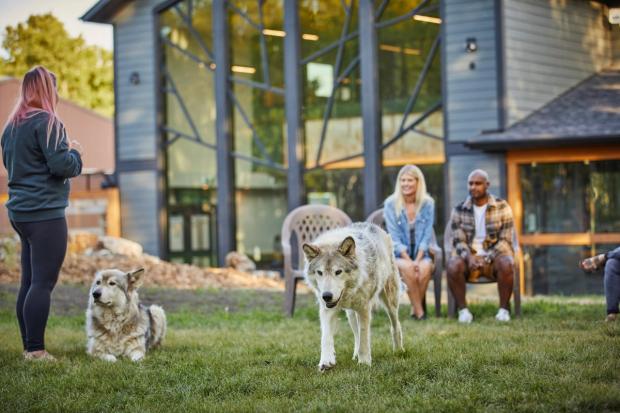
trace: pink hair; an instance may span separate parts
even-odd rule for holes
[[[60,132],[63,127],[62,123],[56,113],[57,105],[59,100],[56,85],[56,78],[54,74],[42,66],[36,66],[25,74],[22,82],[20,95],[16,104],[7,122],[7,127],[9,124],[13,127],[39,113],[44,112],[48,114],[47,135],[47,142],[48,146],[52,131],[55,131],[55,141],[57,146],[59,138]]]

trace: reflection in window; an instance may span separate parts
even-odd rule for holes
[[[191,242],[192,250],[195,251],[207,250],[210,248],[209,229],[209,216],[202,214],[200,215],[192,215],[190,220],[191,230]]]
[[[363,219],[363,183],[361,173],[363,165],[363,129],[360,104],[360,86],[358,23],[358,2],[354,0],[344,1],[319,0],[300,3],[299,13],[302,36],[301,46],[303,95],[302,113],[305,133],[305,165],[307,169],[304,178],[308,202],[327,203],[342,209],[354,219]]]
[[[521,165],[520,172],[523,206],[523,233],[532,233],[620,232],[620,163],[616,161],[597,161],[593,162],[552,163]]]
[[[169,259],[175,261],[209,263],[216,249],[210,250],[209,233],[213,231],[214,222],[207,221],[194,214],[215,211],[217,182],[216,178],[215,125],[216,114],[214,98],[211,12],[212,0],[184,0],[161,12],[159,17],[162,85],[162,135],[165,143],[168,226],[168,241]]]
[[[230,1],[228,9],[230,22],[231,75],[232,89],[230,95],[233,105],[233,121],[235,164],[236,239],[238,251],[246,254],[263,267],[279,267],[281,257],[274,246],[287,210],[286,183],[286,151],[283,61],[284,57],[283,0]]]
[[[527,295],[541,294],[545,295],[552,294],[560,295],[583,294],[594,294],[599,295],[603,293],[603,287],[602,272],[587,275],[579,269],[577,263],[581,260],[592,255],[591,247],[587,246],[525,246],[523,249],[525,269],[525,290]],[[599,246],[598,252],[608,251],[612,246]]]
[[[184,249],[184,221],[182,216],[170,215],[169,218],[169,227],[168,231],[169,235],[169,250],[172,252],[182,252]]]

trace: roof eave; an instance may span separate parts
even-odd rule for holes
[[[594,145],[616,143],[620,140],[620,135],[604,135],[602,136],[529,136],[520,138],[510,139],[495,139],[497,140],[483,139],[478,140],[473,139],[466,142],[465,145],[473,149],[490,150],[499,150],[503,151],[508,150],[537,148],[553,146],[565,146]]]
[[[89,22],[111,24],[111,20],[116,13],[125,2],[126,1],[120,0],[99,0],[96,4],[91,7],[86,13],[79,18],[86,22]]]

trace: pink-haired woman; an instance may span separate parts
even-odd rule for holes
[[[56,114],[58,98],[55,75],[39,65],[27,72],[23,80],[19,99],[5,126],[1,140],[3,162],[8,172],[9,199],[6,204],[10,221],[21,240],[21,284],[17,299],[16,311],[24,349],[24,357],[28,360],[55,360],[45,349],[44,337],[50,306],[51,292],[57,281],[67,248],[67,224],[65,216],[70,187],[68,178],[79,175],[83,167],[78,143],[69,141],[64,127]]]

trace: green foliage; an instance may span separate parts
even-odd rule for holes
[[[7,26],[4,31],[4,40],[1,46],[9,53],[7,58],[0,57],[0,74],[21,79],[26,72],[36,65],[43,65],[57,75],[59,96],[85,107],[92,109],[105,116],[111,117],[114,111],[113,82],[113,61],[111,52],[96,46],[88,46],[82,37],[71,37],[65,29],[63,23],[50,13],[41,15],[31,15],[26,22],[19,23],[15,26]]]
[[[407,308],[401,308],[406,354],[393,354],[389,338],[389,323],[383,312],[377,312],[373,320],[373,367],[358,366],[351,358],[353,337],[343,316],[339,323],[340,332],[336,337],[338,364],[334,370],[322,374],[317,371],[320,335],[317,311],[309,296],[301,294],[299,309],[292,320],[281,315],[281,299],[266,304],[262,300],[270,293],[229,290],[190,292],[184,295],[189,302],[202,296],[202,305],[174,306],[179,293],[171,290],[145,291],[145,296],[171,297],[168,304],[169,333],[164,347],[149,354],[143,362],[137,364],[124,360],[114,364],[88,358],[85,353],[85,344],[83,307],[77,306],[62,317],[55,312],[60,306],[56,302],[47,335],[48,350],[61,358],[59,363],[51,364],[22,362],[16,319],[11,308],[15,301],[0,294],[0,403],[4,411],[146,411],[150,412],[193,411],[492,411],[528,412],[535,411],[620,411],[620,340],[620,324],[604,324],[603,301],[598,297],[589,305],[574,300],[534,301],[524,303],[524,319],[501,325],[493,319],[496,307],[495,303],[478,303],[471,306],[477,320],[470,326],[459,325],[455,320],[432,318],[422,324],[406,317]],[[225,311],[207,304],[225,296],[237,303],[245,302],[248,307]],[[83,295],[74,299],[83,305]]]

